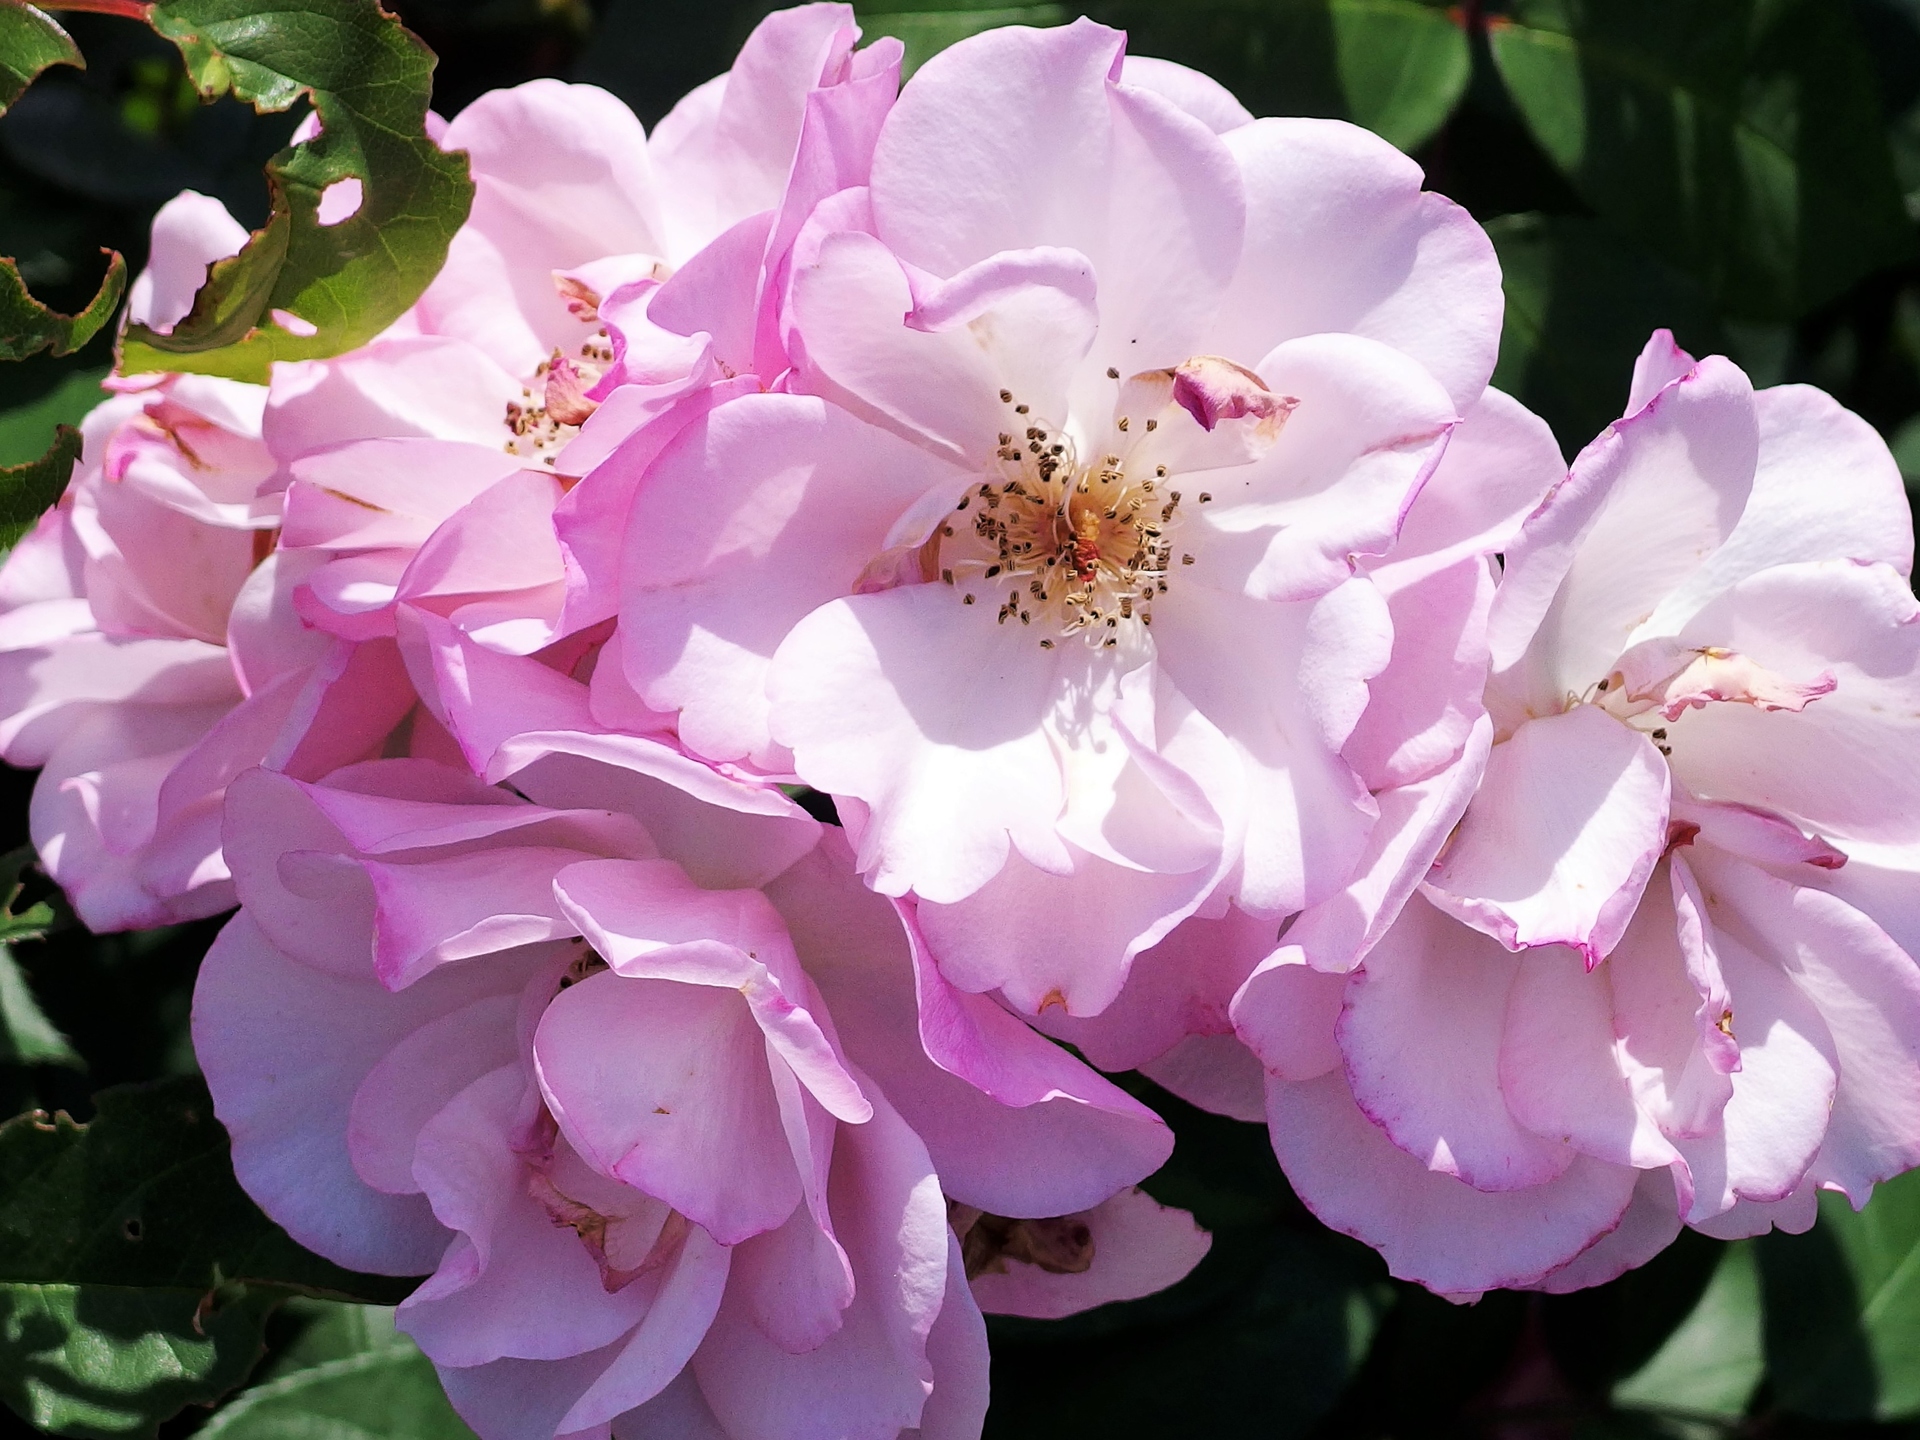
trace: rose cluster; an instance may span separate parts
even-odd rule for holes
[[[1546,425],[1490,386],[1503,300],[1487,236],[1385,141],[1333,120],[1254,119],[1219,85],[1094,24],[990,30],[938,54],[902,86],[897,41],[864,46],[844,4],[779,11],[649,134],[606,92],[547,80],[484,96],[434,133],[470,158],[477,198],[440,275],[398,325],[347,355],[276,366],[266,387],[183,374],[113,378],[66,496],[0,569],[0,754],[41,771],[31,815],[42,863],[96,930],[156,925],[238,908],[207,957],[195,995],[194,1040],[246,1189],[302,1244],[355,1269],[428,1277],[399,1314],[484,1440],[978,1436],[988,1397],[984,1311],[1052,1318],[1171,1285],[1203,1257],[1206,1235],[1137,1188],[1173,1146],[1159,1117],[1101,1073],[1135,1070],[1203,1108],[1259,1122],[1309,1208],[1439,1293],[1595,1285],[1651,1258],[1686,1224],[1722,1237],[1809,1226],[1822,1187],[1853,1200],[1920,1160],[1920,635],[1901,478],[1875,432],[1815,389],[1769,388],[1653,336],[1622,415],[1567,468]],[[189,192],[161,211],[131,317],[165,329],[245,234],[216,202]]]

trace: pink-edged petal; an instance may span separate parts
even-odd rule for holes
[[[812,3],[775,12],[756,24],[728,73],[689,95],[656,127],[649,148],[660,191],[670,258],[678,264],[742,218],[777,206],[791,171],[811,91],[840,77],[857,34],[850,6]]]
[[[49,645],[0,652],[0,697],[7,701],[0,724],[0,747],[9,763],[26,769],[44,765],[53,749],[70,731],[73,716],[65,708],[88,701],[158,705],[205,706],[235,703],[240,695],[221,649],[200,641],[120,638],[93,632],[78,634]]]
[[[1618,1062],[1639,1106],[1670,1140],[1696,1137],[1714,1132],[1732,1091],[1729,1072],[1738,1066],[1737,1048],[1718,1026],[1728,1006],[1726,985],[1701,910],[1700,895],[1684,865],[1672,865],[1668,873],[1656,872],[1627,931],[1604,967],[1611,989]]]
[[[1714,1238],[1729,1241],[1763,1235],[1775,1229],[1787,1234],[1801,1234],[1812,1228],[1818,1217],[1818,1187],[1806,1181],[1784,1200],[1770,1202],[1740,1200],[1719,1215],[1691,1223],[1691,1227]]]
[[[527,402],[521,383],[478,348],[457,340],[434,335],[376,341],[336,359],[291,363],[275,377],[263,423],[263,436],[273,454],[283,462],[348,442],[367,439],[425,437],[502,446],[515,437],[506,420],[506,404]]]
[[[1166,1090],[1202,1110],[1255,1124],[1264,1121],[1264,1092],[1267,1073],[1258,1058],[1232,1035],[1190,1035],[1160,1056],[1139,1067],[1141,1073]]]
[[[1435,904],[1515,949],[1542,944],[1569,944],[1595,964],[1611,950],[1623,933],[1667,841],[1669,780],[1665,763],[1647,738],[1592,706],[1577,706],[1563,713],[1527,722],[1490,754],[1484,777],[1449,848],[1423,889]]]
[[[563,910],[620,976],[724,988],[741,996],[764,1035],[770,1056],[785,1062],[825,1109],[839,1119],[857,1124],[869,1119],[870,1107],[811,1010],[818,1008],[810,982],[801,969],[779,913],[759,890],[714,891],[700,888],[672,861],[583,861],[556,876],[553,890]]]
[[[1302,1201],[1325,1223],[1380,1250],[1393,1274],[1443,1293],[1467,1293],[1530,1284],[1569,1261],[1619,1224],[1634,1195],[1638,1172],[1580,1156],[1554,1181],[1527,1189],[1488,1193],[1432,1170],[1393,1144],[1356,1106],[1341,1074],[1332,1073],[1306,1083],[1268,1082],[1269,1129],[1278,1158]]]
[[[686,1370],[721,1305],[737,1255],[696,1228],[687,1235],[667,1274],[661,1279],[645,1315],[609,1365],[560,1420],[556,1432],[561,1435],[586,1434],[657,1396]]]
[[[1314,1079],[1343,1063],[1335,1032],[1343,1008],[1348,975],[1314,968],[1301,948],[1290,944],[1281,946],[1258,967],[1232,1003],[1236,1032],[1269,1072],[1288,1082]]]
[[[625,104],[596,87],[543,79],[483,95],[451,121],[443,145],[468,152],[477,187],[471,215],[451,248],[447,267],[417,304],[423,329],[472,341],[516,374],[529,372],[558,343],[571,350],[590,330],[570,313],[554,284],[553,274],[608,255],[665,251],[643,129]]]
[[[1159,944],[1213,889],[1211,868],[1166,875],[1122,866],[1074,848],[1071,875],[1053,875],[1011,852],[999,872],[976,891],[948,906],[922,900],[917,909],[921,929],[944,974],[964,991],[1000,991],[1022,1014],[1037,1015],[1061,1006],[1068,1016],[1097,1016],[1108,1010],[1134,970],[1135,957]],[[1035,948],[1032,937],[1045,932],[1054,936],[1046,946]]]
[[[464,442],[412,437],[352,441],[300,457],[289,468],[294,481],[288,491],[281,544],[291,547],[321,546],[339,549],[419,546],[449,516],[521,468],[522,460],[501,450]]]
[[[915,295],[898,260],[872,236],[848,232],[828,236],[814,260],[795,274],[791,312],[805,343],[806,375],[864,416],[910,436],[956,462],[979,465],[993,452],[997,434],[1016,423],[1000,391],[1058,425],[1067,412],[1069,384],[1101,325],[1090,261],[1073,250],[1046,247],[995,254]]]
[[[1383,601],[1366,581],[1352,581],[1310,604],[1273,604],[1197,583],[1184,584],[1156,602],[1154,634],[1161,675],[1238,753],[1242,771],[1216,803],[1238,805],[1246,828],[1235,898],[1248,910],[1277,917],[1315,903],[1346,885],[1362,855],[1379,809],[1338,752],[1367,704],[1366,681],[1388,661],[1392,631]]]
[[[860,838],[861,869],[884,894],[913,890],[936,903],[950,903],[975,892],[999,871],[1012,847],[1044,867],[1060,870],[1069,863],[1055,824],[1067,800],[1062,766],[1045,724],[1055,713],[1063,677],[1089,668],[1083,645],[1041,651],[1025,633],[996,626],[982,606],[964,606],[954,588],[935,583],[840,599],[814,611],[781,642],[768,679],[774,737],[794,752],[796,772],[818,789],[864,801],[874,812]]]
[[[395,997],[371,981],[328,975],[293,961],[276,949],[245,912],[227,924],[201,967],[194,1002],[194,1040],[219,1116],[233,1139],[235,1172],[248,1191],[300,1243],[352,1268],[390,1274],[418,1274],[433,1268],[450,1239],[421,1198],[381,1194],[360,1180],[348,1155],[348,1128],[353,1097],[368,1073],[393,1046],[422,1025],[487,995],[516,992],[528,972],[519,964],[446,971]]]
[[[1495,668],[1518,667],[1513,686],[1539,714],[1605,678],[1632,635],[1731,536],[1752,492],[1759,451],[1759,428],[1753,391],[1744,373],[1715,356],[1657,395],[1644,409],[1611,426],[1576,458],[1568,479],[1530,519],[1507,552],[1501,592],[1490,621]]]
[[[1553,1271],[1530,1287],[1552,1294],[1564,1294],[1608,1282],[1651,1260],[1676,1239],[1682,1224],[1672,1179],[1667,1170],[1642,1170],[1632,1200],[1618,1227],[1598,1240],[1565,1265]]]
[[[519,1059],[516,1023],[521,1003],[518,995],[489,996],[431,1021],[404,1037],[371,1069],[354,1094],[348,1120],[348,1147],[356,1173],[372,1187],[392,1195],[418,1193],[421,1188],[413,1173],[415,1148],[421,1129],[461,1091],[487,1073]]]
[[[1133,1299],[1160,1291],[1184,1278],[1210,1249],[1211,1236],[1197,1226],[1188,1212],[1163,1206],[1139,1189],[1126,1189],[1091,1210],[1063,1218],[1084,1224],[1091,1234],[1092,1264],[1078,1273],[1054,1273],[1030,1263],[1002,1256],[970,1282],[974,1298],[984,1312],[1056,1319],[1114,1301]]]
[[[803,960],[827,997],[842,1041],[853,1060],[877,1079],[931,1151],[949,1196],[1000,1216],[1050,1216],[1086,1209],[1158,1168],[1172,1149],[1172,1134],[1151,1111],[985,997],[961,994],[945,983],[923,953],[910,957],[901,917],[859,885],[843,843],[832,837],[767,889],[786,919]]]
[[[572,1405],[587,1390],[621,1350],[621,1340],[600,1349],[558,1360],[501,1359],[470,1367],[436,1366],[437,1372],[452,1406],[482,1440],[555,1440],[558,1424]],[[686,1440],[707,1440],[696,1430],[688,1430]],[[587,1440],[602,1440],[589,1430]],[[729,1439],[716,1432],[717,1440]]]
[[[1492,1193],[1540,1187],[1567,1171],[1575,1156],[1566,1143],[1530,1132],[1518,1122],[1501,1095],[1502,1042],[1509,992],[1523,962],[1421,900],[1414,900],[1348,983],[1337,1032],[1354,1101],[1393,1142],[1430,1168]]]
[[[1839,1077],[1821,1151],[1808,1175],[1823,1188],[1837,1188],[1862,1207],[1876,1184],[1920,1163],[1920,999],[1920,977],[1911,958],[1869,918],[1838,897],[1780,879],[1755,867],[1703,850],[1691,861],[1708,890],[1717,930],[1736,929],[1763,955],[1777,961],[1817,1008],[1831,1035]],[[1746,1042],[1736,992],[1732,1025],[1745,1053]]]
[[[1676,1142],[1691,1175],[1695,1196],[1686,1217],[1689,1224],[1709,1218],[1741,1199],[1771,1202],[1786,1198],[1799,1185],[1820,1148],[1834,1100],[1838,1059],[1832,1035],[1815,1005],[1775,961],[1747,946],[1727,924],[1713,925],[1713,947],[1727,983],[1728,1013],[1724,1021],[1739,1046],[1739,1069],[1729,1077],[1733,1087],[1716,1133]],[[1706,887],[1708,915],[1717,920],[1723,908],[1711,885]]]
[[[1783,385],[1754,393],[1759,425],[1759,461],[1750,498],[1731,536],[1685,586],[1667,598],[1654,618],[1656,626],[1677,626],[1714,595],[1765,568],[1802,561],[1839,560],[1889,564],[1904,575],[1912,569],[1913,552],[1909,505],[1898,468],[1884,440],[1866,421],[1811,385]]]
[[[168,201],[154,214],[148,263],[129,288],[127,312],[129,323],[144,324],[165,335],[188,314],[213,262],[238,254],[249,234],[219,200],[188,189]]]
[[[1253,117],[1228,90],[1210,77],[1188,67],[1157,58],[1129,55],[1123,59],[1120,77],[1121,84],[1150,91],[1169,101],[1217,134],[1225,134],[1250,122]]]
[[[1210,505],[1187,520],[1179,540],[1186,545],[1191,532],[1199,566],[1218,567],[1251,595],[1273,600],[1306,599],[1325,593],[1354,573],[1360,557],[1385,554],[1436,465],[1458,414],[1448,396],[1418,364],[1378,341],[1331,333],[1285,341],[1258,362],[1258,375],[1272,393],[1295,401],[1271,448],[1251,463],[1205,475]]]
[[[1540,1135],[1556,1139],[1598,1159],[1646,1170],[1671,1165],[1680,1157],[1653,1119],[1639,1107],[1617,1057],[1611,965],[1589,971],[1579,953],[1561,946],[1542,946],[1523,953],[1508,995],[1499,1056],[1500,1089],[1508,1111],[1520,1123]]]
[[[554,847],[507,845],[445,858],[408,858],[402,863],[362,861],[373,890],[375,906],[374,959],[376,973],[390,989],[404,988],[436,967],[457,960],[575,934],[575,930],[553,898],[553,876],[582,857],[579,851]]]
[[[1920,832],[1916,770],[1904,758],[1920,726],[1920,616],[1905,576],[1888,566],[1826,561],[1780,565],[1736,584],[1697,613],[1677,637],[1684,645],[1725,647],[1788,682],[1834,686],[1800,710],[1765,710],[1749,704],[1712,704],[1686,713],[1670,729],[1674,774],[1696,795],[1774,810],[1845,848],[1850,838],[1909,845]]]
[[[730,989],[604,974],[591,976],[557,996],[542,1018],[535,1041],[537,1070],[550,1107],[570,1143],[596,1168],[671,1204],[726,1245],[781,1225],[801,1199],[800,1182],[784,1138],[761,1033],[740,997]]]
[[[1239,255],[1245,213],[1239,178],[1226,146],[1203,124],[1151,91],[1114,85],[1125,37],[1085,20],[1052,30],[999,29],[951,46],[921,69],[887,118],[872,163],[875,232],[910,265],[948,277],[998,252],[1050,245],[1075,250],[1091,259],[1103,295],[1101,331],[1085,373],[1092,378],[1111,364],[1127,372],[1178,362],[1200,351],[1201,326],[1215,308]],[[982,110],[1019,117],[1019,122],[981,129]]]
[[[1274,947],[1275,923],[1230,907],[1225,915],[1210,918],[1196,914],[1182,920],[1159,941],[1139,955],[1113,1003],[1093,1015],[1077,1019],[1070,1003],[1064,1016],[1049,1006],[1034,1021],[1044,1031],[1073,1045],[1100,1069],[1111,1072],[1133,1069],[1163,1054],[1188,1035],[1219,1035],[1231,1033],[1228,1004],[1254,966]],[[946,975],[961,984],[927,922],[930,907],[922,903],[917,913]],[[1029,914],[1027,935],[1046,933],[1049,927],[1042,915]],[[1135,876],[1122,883],[1139,885],[1149,877]]]
[[[731,1440],[712,1413],[691,1370],[685,1370],[649,1401],[619,1417],[619,1440]],[[550,1424],[540,1440],[553,1430]]]
[[[1694,357],[1679,347],[1670,331],[1663,328],[1655,330],[1635,361],[1627,404],[1622,416],[1633,416],[1663,390],[1690,375],[1697,363]]]
[[[690,748],[711,758],[773,760],[765,693],[769,662],[784,638],[811,610],[852,589],[902,510],[952,472],[923,453],[813,398],[772,395],[739,399],[686,428],[657,463],[632,508],[623,589],[624,662],[627,676],[649,707],[680,712],[679,733]]]
[[[528,654],[554,640],[564,594],[565,568],[552,525],[553,511],[563,492],[555,477],[522,470],[496,483],[444,523],[425,541],[399,581],[397,599],[444,613],[482,644],[509,653]]]
[[[941,1308],[927,1339],[927,1356],[934,1373],[933,1388],[921,1413],[918,1440],[972,1440],[981,1433],[988,1407],[990,1357],[985,1323],[969,1291],[958,1241],[950,1236],[946,1287]]]
[[[643,1282],[608,1291],[589,1251],[570,1228],[556,1224],[530,1191],[527,1164],[513,1148],[528,1082],[523,1066],[515,1062],[489,1072],[460,1091],[420,1132],[414,1171],[440,1222],[459,1234],[436,1272],[403,1303],[396,1319],[432,1359],[447,1365],[478,1365],[502,1358],[559,1360],[596,1350],[622,1335],[646,1314],[652,1287]]]
[[[1494,366],[1503,306],[1498,261],[1484,232],[1459,205],[1423,190],[1421,168],[1378,137],[1341,121],[1271,117],[1237,129],[1226,140],[1244,180],[1248,209],[1247,239],[1238,271],[1223,303],[1210,348],[1226,354],[1262,353],[1283,338],[1348,330],[1396,347],[1424,365],[1463,408],[1478,396]]]
[[[759,1330],[788,1354],[803,1354],[826,1342],[841,1327],[844,1312],[854,1297],[854,1278],[843,1248],[803,1204],[780,1227],[753,1237],[735,1247],[731,1287]]]
[[[918,1425],[934,1373],[928,1354],[928,1336],[946,1299],[949,1247],[945,1204],[925,1148],[890,1105],[880,1101],[869,1124],[841,1128],[836,1138],[829,1194],[836,1230],[854,1270],[855,1295],[838,1330],[820,1346],[802,1355],[788,1353],[763,1335],[734,1291],[730,1291],[692,1365],[710,1406],[735,1440],[780,1440],[796,1433],[879,1437]]]

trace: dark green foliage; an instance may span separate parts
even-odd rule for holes
[[[63,316],[33,298],[12,259],[0,259],[0,360],[20,360],[46,349],[56,356],[65,356],[82,348],[103,328],[118,306],[126,285],[126,265],[120,254],[112,253],[105,278],[92,300],[78,313]]]
[[[21,0],[0,0],[0,114],[13,104],[37,75],[52,65],[84,66],[82,55],[66,32],[47,14]]]

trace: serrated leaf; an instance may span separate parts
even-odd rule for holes
[[[274,1284],[345,1298],[392,1303],[411,1291],[412,1281],[352,1273],[302,1249],[258,1209],[232,1176],[228,1141],[200,1077],[183,1077],[150,1084],[114,1087],[96,1095],[97,1117],[84,1127],[63,1114],[32,1112],[0,1125],[0,1282],[181,1287],[207,1291],[233,1280]]]
[[[61,382],[33,400],[0,413],[0,467],[33,461],[41,457],[61,424],[78,426],[85,416],[106,397],[99,385],[108,371],[100,367],[69,372]]]
[[[1698,283],[1589,217],[1517,215],[1499,217],[1486,224],[1502,265],[1506,312],[1493,384],[1515,396],[1549,422],[1567,455],[1574,454],[1623,411],[1634,360],[1655,328],[1667,328],[1696,355],[1724,350],[1725,343],[1710,303]]]
[[[1489,21],[1489,41],[1497,68],[1532,135],[1588,203],[1612,226],[1690,271],[1728,313],[1758,320],[1796,317],[1842,293],[1868,273],[1910,257],[1914,243],[1875,98],[1874,78],[1846,7],[1817,0],[1788,0],[1762,7],[1740,0],[1517,0],[1512,15]]]
[[[464,154],[444,154],[424,134],[434,61],[430,51],[373,0],[160,0],[148,15],[153,27],[178,45],[195,85],[209,98],[229,91],[263,111],[284,110],[304,96],[311,99],[324,129],[319,136],[279,152],[267,166],[272,216],[238,255],[214,264],[189,314],[168,335],[131,325],[122,339],[122,371],[181,370],[265,383],[273,362],[333,356],[371,339],[404,313],[437,274],[471,204],[473,188]],[[359,208],[330,226],[319,223],[321,199],[333,186],[359,186]]]
[[[126,266],[123,257],[113,252],[102,252],[110,255],[108,271],[96,295],[82,311],[70,316],[57,313],[31,296],[12,259],[0,257],[0,360],[21,360],[47,349],[56,357],[70,354],[87,344],[112,317],[126,286]]]
[[[1693,1311],[1653,1357],[1612,1391],[1615,1404],[1731,1418],[1744,1414],[1764,1370],[1759,1281],[1751,1242],[1738,1242],[1726,1247],[1710,1282]]]
[[[19,465],[0,467],[0,555],[11,548],[35,525],[41,514],[56,504],[64,493],[82,453],[80,432],[64,424],[57,427],[53,445],[42,458]]]
[[[214,1306],[196,1289],[127,1289],[85,1286],[0,1284],[0,1400],[40,1429],[62,1435],[89,1437],[154,1436],[158,1424],[191,1403],[210,1404],[242,1382],[260,1355],[265,1319],[280,1295],[235,1286]]]
[[[4,113],[42,70],[61,64],[84,68],[84,58],[67,33],[46,13],[19,0],[0,0],[0,113]]]
[[[472,1433],[448,1403],[432,1366],[408,1338],[393,1331],[391,1312],[338,1304],[319,1317],[300,1341],[336,1350],[265,1380],[222,1409],[198,1434],[208,1440],[356,1440],[472,1440]]]
[[[1769,1234],[1759,1248],[1764,1289],[1769,1376],[1778,1404],[1791,1412],[1829,1421],[1908,1418],[1920,1412],[1920,1170],[1879,1185],[1865,1210],[1857,1214],[1840,1194],[1821,1194],[1819,1223],[1804,1235]]]

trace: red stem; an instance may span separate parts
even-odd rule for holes
[[[153,0],[33,0],[38,9],[56,11],[72,11],[108,14],[145,21]]]

